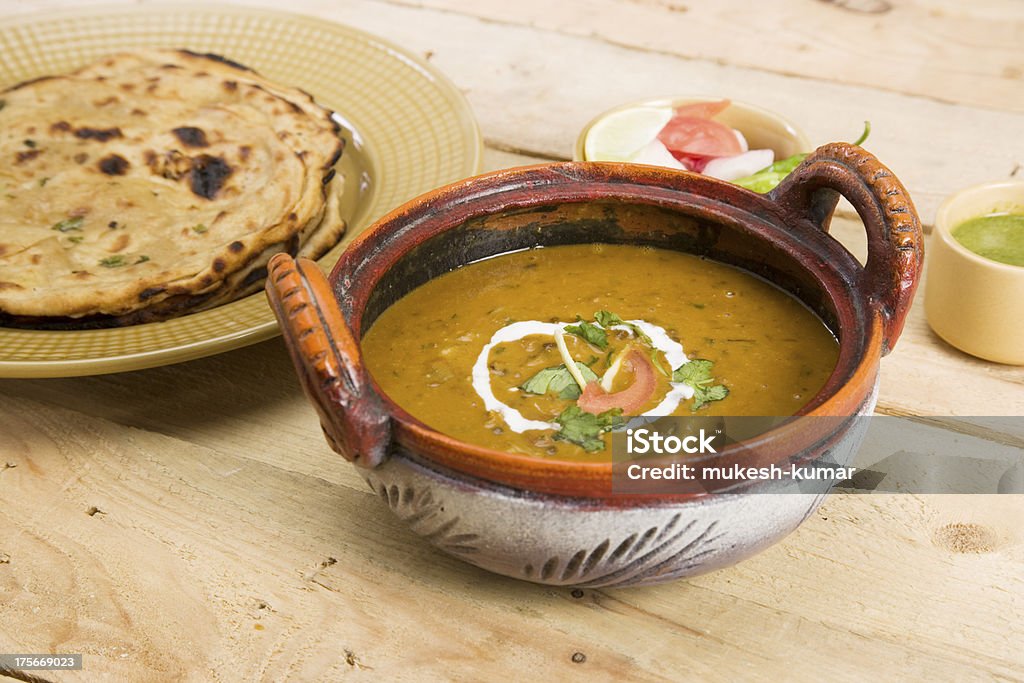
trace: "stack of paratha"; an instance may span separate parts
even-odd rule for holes
[[[49,328],[124,325],[157,320],[226,303],[260,288],[269,256],[280,251],[316,258],[337,242],[345,228],[337,210],[342,176],[334,171],[343,147],[330,113],[302,91],[273,84],[252,71],[216,56],[179,51],[150,51],[113,56],[68,75],[44,78],[0,92],[0,324]]]

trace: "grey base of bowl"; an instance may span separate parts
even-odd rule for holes
[[[817,509],[834,482],[787,482],[784,487],[758,487],[759,492],[717,494],[674,504],[637,503],[611,508],[589,500],[537,495],[453,476],[397,454],[375,469],[362,472],[370,486],[409,527],[444,552],[498,574],[549,585],[597,587],[651,584],[701,574],[737,563],[781,540]],[[861,443],[865,429],[855,427],[834,444],[829,456],[836,465],[849,465]],[[873,413],[877,397],[877,386],[859,414]]]

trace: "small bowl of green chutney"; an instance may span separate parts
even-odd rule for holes
[[[965,352],[984,359],[1002,363],[1024,365],[1024,181],[985,184],[964,190],[948,198],[939,208],[930,247],[925,292],[925,310],[930,326],[944,340]]]

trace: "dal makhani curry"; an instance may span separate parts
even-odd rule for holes
[[[552,247],[507,254],[469,265],[425,283],[384,311],[365,335],[362,346],[370,374],[389,397],[423,423],[460,440],[510,452],[562,459],[608,459],[609,432],[630,415],[790,415],[801,409],[822,386],[835,366],[839,349],[833,336],[817,317],[787,293],[738,269],[686,254],[644,247],[596,244]]]

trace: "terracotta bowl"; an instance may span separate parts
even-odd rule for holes
[[[492,450],[453,439],[416,420],[381,391],[363,364],[358,341],[381,312],[418,285],[460,266],[493,255],[533,246],[599,242],[649,245],[693,253],[740,267],[793,293],[819,315],[840,339],[839,365],[802,413],[836,417],[831,430],[773,430],[757,437],[754,451],[759,462],[808,461],[829,454],[831,462],[848,463],[861,439],[852,416],[872,411],[879,363],[900,335],[922,265],[922,236],[915,210],[901,183],[861,147],[833,143],[817,150],[771,195],[760,195],[718,180],[649,166],[590,163],[564,163],[511,169],[464,180],[415,199],[378,221],[344,254],[327,280],[313,263],[279,255],[272,261],[267,290],[301,381],[332,447],[357,466],[374,491],[413,529],[441,549],[488,570],[531,581],[561,585],[600,586],[651,583],[701,573],[739,561],[785,536],[815,509],[829,487],[794,489],[791,494],[763,495],[760,484],[729,492],[697,492],[656,496],[625,496],[612,493],[612,463],[583,463],[534,458]],[[840,192],[856,206],[867,227],[869,258],[866,269],[826,231]]]

